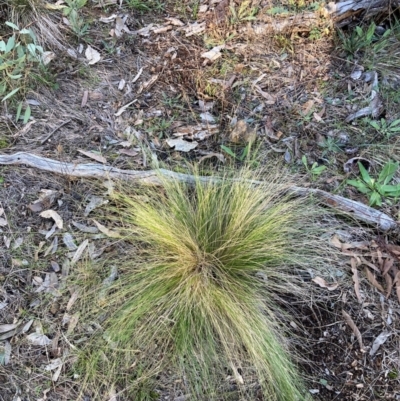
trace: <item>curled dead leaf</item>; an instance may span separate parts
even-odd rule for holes
[[[61,217],[56,211],[49,209],[50,210],[46,210],[40,213],[40,216],[44,218],[49,218],[53,219],[56,225],[59,229],[62,229],[63,227],[63,221]]]
[[[342,309],[342,314],[346,322],[352,330],[359,344],[360,350],[361,352],[365,352],[364,348],[361,334],[358,328],[349,314],[343,310]]]
[[[339,285],[338,283],[334,283],[330,284],[328,283],[322,278],[318,276],[314,278],[311,280],[320,286],[320,287],[328,289],[330,291],[337,289]]]

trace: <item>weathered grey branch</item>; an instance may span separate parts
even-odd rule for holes
[[[165,169],[145,171],[124,170],[109,166],[98,164],[78,164],[61,162],[32,154],[23,152],[19,152],[11,155],[0,155],[0,165],[26,165],[35,168],[53,173],[74,177],[91,178],[102,178],[135,181],[146,184],[161,185],[159,175],[172,178],[183,182],[194,183],[196,178],[191,175],[173,172]],[[302,196],[312,195],[316,197],[324,204],[336,210],[351,216],[358,220],[374,226],[384,231],[396,228],[398,224],[391,217],[379,211],[369,207],[361,203],[317,189],[305,188],[294,186],[290,189],[296,194]],[[212,177],[199,177],[202,181],[207,182],[211,180],[218,180],[218,178]],[[255,185],[261,181],[254,181]]]

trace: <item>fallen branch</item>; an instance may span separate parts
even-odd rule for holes
[[[136,181],[146,184],[161,185],[159,175],[175,179],[183,182],[194,183],[196,178],[192,175],[177,173],[165,169],[145,171],[124,170],[109,166],[98,164],[78,164],[61,162],[32,154],[23,152],[19,152],[12,155],[0,155],[0,165],[19,165],[24,164],[28,166],[53,173],[74,177],[87,178],[96,178],[117,179],[127,181]],[[316,196],[322,203],[336,210],[351,216],[358,220],[374,226],[384,231],[396,228],[398,224],[391,217],[379,211],[369,207],[361,203],[317,189],[307,188],[303,188],[295,186],[291,188],[294,193],[301,196],[312,195]],[[200,177],[201,181],[208,182],[211,180],[218,180],[218,178],[208,177]],[[260,183],[255,180],[254,184]]]

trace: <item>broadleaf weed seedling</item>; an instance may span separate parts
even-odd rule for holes
[[[303,155],[302,158],[302,162],[306,169],[306,170],[311,176],[313,180],[315,179],[323,173],[327,168],[325,165],[318,165],[317,161],[316,163],[315,161],[310,167],[306,156],[307,155]]]
[[[382,206],[382,198],[396,198],[400,197],[400,184],[392,185],[390,183],[394,176],[399,166],[399,162],[388,161],[381,171],[377,179],[372,178],[363,164],[359,162],[358,165],[361,177],[354,180],[347,180],[347,184],[348,184],[356,188],[362,193],[368,196],[370,206]]]

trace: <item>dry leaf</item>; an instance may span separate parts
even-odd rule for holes
[[[184,28],[182,28],[185,32],[185,36],[188,37],[192,36],[193,35],[199,34],[205,31],[206,27],[206,23],[205,22],[199,23],[196,22]]]
[[[46,65],[50,63],[55,57],[55,53],[50,51],[45,51],[44,53],[43,51],[41,58],[42,56],[42,61],[44,65]]]
[[[72,225],[73,225],[81,231],[87,233],[97,234],[99,231],[96,227],[92,227],[81,224],[74,221],[72,221]]]
[[[107,161],[106,158],[96,153],[88,151],[83,151],[85,150],[78,149],[78,153],[79,152],[84,155],[97,161],[104,164],[108,162]]]
[[[88,90],[85,90],[83,94],[82,100],[81,103],[81,108],[85,107],[85,106],[87,103],[89,94]]]
[[[9,363],[11,355],[12,350],[10,342],[6,341],[5,340],[4,346],[0,345],[0,365],[6,366]]]
[[[44,346],[49,345],[53,342],[45,335],[40,333],[35,332],[27,336],[28,341],[34,345]]]
[[[339,284],[337,283],[330,284],[328,283],[322,278],[318,276],[316,277],[311,280],[323,288],[327,288],[330,291],[337,289],[337,288]]]
[[[91,65],[95,64],[100,61],[101,57],[99,52],[91,47],[92,46],[88,46],[85,52],[85,55],[88,61],[89,61],[88,64]]]
[[[100,223],[95,220],[93,220],[99,230],[99,231],[103,233],[109,237],[114,238],[121,238],[121,234],[119,232],[111,230],[106,227]]]
[[[396,285],[396,293],[397,295],[399,303],[400,301],[400,271],[398,271],[395,276],[394,281],[394,282]]]
[[[129,107],[130,106],[135,103],[138,99],[134,99],[134,100],[125,105],[118,109],[118,110],[114,115],[118,117],[119,116],[123,114]]]
[[[99,21],[105,23],[109,23],[113,21],[117,18],[117,15],[115,14],[110,15],[112,16],[107,17],[103,17],[99,18]]]
[[[6,219],[2,218],[0,218],[0,227],[3,227],[7,225],[8,224]]]
[[[71,260],[70,264],[71,266],[75,264],[80,258],[81,257],[83,252],[88,245],[89,241],[90,240],[86,239],[80,244],[73,257]]]
[[[69,251],[74,251],[77,249],[77,245],[75,244],[72,236],[70,233],[66,232],[63,236],[63,241],[64,243],[67,247]]]
[[[374,287],[378,289],[383,295],[385,292],[382,286],[377,281],[373,273],[366,267],[365,266],[365,271],[367,278]]]
[[[358,273],[357,266],[357,262],[355,258],[353,256],[351,259],[351,269],[353,274],[352,278],[354,283],[354,287],[357,298],[360,304],[362,301],[362,300],[360,292],[360,286]]]
[[[212,62],[216,60],[220,57],[222,56],[221,51],[221,50],[225,48],[225,45],[221,45],[215,47],[209,51],[206,52],[202,54],[201,55],[202,58],[206,58]]]
[[[165,18],[169,23],[175,26],[184,26],[185,24],[183,22],[176,18],[172,17],[168,17],[166,18]]]
[[[166,141],[167,143],[171,148],[174,147],[176,151],[187,152],[188,152],[194,149],[198,146],[198,142],[194,141],[190,142],[186,141],[181,138],[176,138],[178,139],[169,139]]]
[[[72,316],[71,317],[68,323],[67,334],[67,335],[72,334],[75,328],[76,327],[79,320],[80,315],[78,311],[77,313],[76,313]]]
[[[78,298],[79,294],[78,290],[77,292],[76,290],[71,296],[67,304],[66,309],[68,311],[70,310]]]
[[[97,196],[92,196],[91,195],[89,204],[87,205],[85,209],[84,216],[87,217],[90,213],[92,211],[96,208],[108,203],[109,201],[101,197]]]
[[[46,210],[40,213],[40,216],[44,218],[49,218],[53,219],[56,225],[59,229],[62,229],[63,227],[63,221],[61,217],[56,211],[49,209],[50,210]]]
[[[337,234],[336,234],[332,237],[331,242],[331,244],[337,248],[340,249],[342,249],[342,244]]]
[[[50,371],[56,369],[63,364],[63,363],[61,359],[62,358],[58,358],[54,360],[49,364],[44,367],[45,372],[46,371]]]
[[[383,332],[378,335],[378,336],[374,341],[370,351],[369,354],[371,356],[375,355],[381,345],[385,343],[392,333],[390,332]]]
[[[360,349],[361,352],[365,352],[364,348],[361,334],[358,328],[355,324],[350,315],[343,310],[342,309],[342,314],[346,322],[352,330],[358,341]]]

